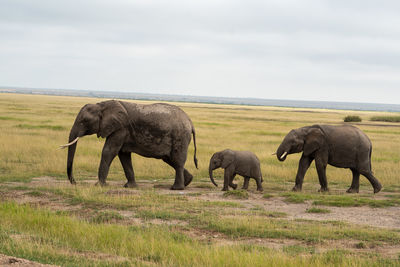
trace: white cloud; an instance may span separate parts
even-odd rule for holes
[[[254,97],[288,99],[400,103],[399,79],[400,63],[400,4],[396,1],[248,1],[112,1],[50,1],[4,0],[0,9],[0,85],[55,88],[126,90],[139,92],[244,97]]]

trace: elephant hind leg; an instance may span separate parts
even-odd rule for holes
[[[261,176],[260,178],[255,178],[257,185],[257,191],[261,191],[259,192],[263,191],[263,189],[262,184],[261,184],[263,180]]]
[[[189,185],[192,181],[193,180],[193,176],[188,170],[184,168],[184,185],[185,187]]]
[[[120,160],[122,166],[126,177],[127,179],[127,183],[123,186],[129,188],[137,187],[136,180],[135,182],[134,172],[131,159],[131,153],[129,152],[121,152],[121,150],[118,154],[118,156]]]
[[[360,173],[355,169],[351,169],[353,175],[352,182],[352,183],[350,187],[346,192],[349,193],[359,193],[359,181]]]
[[[246,189],[248,189],[250,177],[244,176],[244,181],[242,189],[248,190]]]
[[[171,190],[183,190],[186,185],[186,183],[189,184],[193,178],[193,177],[183,166],[179,166],[182,164],[179,164],[173,161],[169,158],[162,158],[164,159],[162,160],[175,169],[175,179],[174,183],[171,188]]]
[[[374,189],[374,193],[378,193],[382,188],[382,186],[380,182],[375,178],[372,172],[373,171],[360,171],[361,174],[367,178],[373,187]]]

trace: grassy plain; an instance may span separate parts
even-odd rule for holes
[[[79,110],[85,103],[97,103],[103,99],[30,95],[0,94],[0,253],[63,266],[240,266],[323,266],[327,265],[346,266],[400,265],[400,228],[373,226],[332,219],[335,213],[331,208],[364,208],[370,211],[400,207],[400,124],[369,121],[371,117],[397,115],[392,113],[241,106],[183,103],[176,103],[189,114],[195,126],[198,149],[199,170],[195,169],[193,161],[193,142],[190,146],[186,168],[194,174],[194,181],[184,192],[172,192],[167,189],[172,182],[175,171],[161,161],[133,155],[133,163],[139,189],[122,189],[125,179],[118,159],[113,162],[108,179],[110,186],[103,188],[94,187],[102,146],[105,140],[90,136],[80,139],[74,164],[74,170],[77,186],[68,185],[66,175],[66,151],[56,149],[67,141],[69,130]],[[372,164],[375,175],[384,186],[383,193],[373,195],[371,186],[365,178],[361,177],[361,192],[357,195],[344,194],[351,182],[351,171],[328,167],[327,172],[330,193],[324,194],[315,193],[319,188],[317,175],[313,164],[306,176],[302,193],[291,193],[300,154],[290,156],[283,164],[272,155],[287,132],[294,128],[317,123],[341,124],[346,115],[361,116],[362,123],[357,124],[370,138],[373,144]],[[225,194],[219,191],[222,184],[222,170],[216,170],[215,175],[219,188],[215,188],[208,180],[208,160],[213,153],[226,148],[252,151],[260,158],[264,180],[264,193],[255,192],[255,182],[251,181],[249,191]],[[314,216],[323,216],[328,219],[307,219],[294,217],[289,210],[271,210],[275,203],[286,203]],[[241,185],[244,180],[239,176],[236,181]]]

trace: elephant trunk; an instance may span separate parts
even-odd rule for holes
[[[72,143],[72,144],[68,146],[68,150],[67,167],[67,172],[68,178],[71,183],[72,184],[76,184],[76,183],[73,176],[73,165],[74,157],[76,149],[77,143],[77,138],[79,137],[78,132],[78,131],[74,125],[70,132],[69,138],[69,142]]]
[[[215,181],[213,177],[213,170],[216,168],[213,168],[212,164],[210,164],[209,169],[209,176],[211,181],[216,187],[218,186]]]
[[[284,161],[286,158],[289,151],[289,150],[284,144],[283,142],[278,148],[276,154],[277,157],[279,161]]]

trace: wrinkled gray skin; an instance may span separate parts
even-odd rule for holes
[[[77,137],[94,134],[106,139],[102,152],[98,173],[98,184],[105,185],[110,165],[113,159],[118,156],[124,170],[127,181],[124,187],[136,187],[131,158],[131,152],[147,157],[161,159],[176,170],[175,181],[170,189],[181,190],[190,183],[193,177],[184,167],[187,156],[188,146],[193,136],[195,150],[194,161],[197,169],[195,130],[191,121],[185,112],[176,106],[160,103],[147,105],[111,100],[93,104],[86,104],[80,111],[70,131],[69,143]],[[72,170],[75,151],[77,143],[68,147],[67,172],[70,183],[75,184]]]
[[[220,167],[224,169],[224,185],[222,191],[229,191],[228,185],[234,189],[237,189],[237,184],[233,184],[233,180],[236,174],[243,176],[244,180],[243,189],[248,189],[249,182],[250,178],[255,178],[257,185],[257,191],[264,191],[261,184],[263,180],[260,168],[260,161],[254,153],[247,151],[235,151],[228,149],[222,151],[214,153],[210,160],[209,167],[209,175],[212,182],[216,187],[217,185],[214,180],[212,171]]]
[[[374,193],[378,193],[382,187],[380,183],[374,176],[371,169],[371,158],[372,146],[368,137],[359,129],[350,125],[333,126],[327,125],[314,125],[293,130],[288,133],[279,147],[276,153],[277,157],[280,161],[284,161],[287,155],[283,156],[286,151],[289,154],[303,152],[299,163],[295,185],[292,191],[301,191],[304,175],[314,159],[321,187],[319,192],[328,191],[328,186],[326,176],[326,168],[327,164],[341,168],[347,168],[351,169],[353,176],[352,184],[347,191],[349,193],[359,193],[359,178],[361,174],[369,180],[374,189]]]

